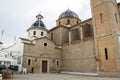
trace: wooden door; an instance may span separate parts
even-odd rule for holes
[[[47,73],[47,61],[42,61],[42,73]]]

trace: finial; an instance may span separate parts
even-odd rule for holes
[[[68,5],[67,5],[67,6],[68,11],[70,6]]]
[[[39,14],[41,14],[41,10],[39,10]]]
[[[36,16],[37,20],[41,20],[43,17],[41,14],[41,10],[39,10],[39,14]]]

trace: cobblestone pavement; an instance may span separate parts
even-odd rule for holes
[[[17,74],[13,76],[15,77],[12,79],[3,79],[6,80],[120,80],[120,78],[116,78],[110,77],[112,78],[107,78],[103,77],[105,78],[101,77],[94,77],[86,76],[74,75],[60,74],[18,74],[20,75]]]

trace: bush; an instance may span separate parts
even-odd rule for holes
[[[0,71],[7,68],[6,67],[5,65],[0,65]]]
[[[12,65],[11,64],[8,68],[8,69],[16,71],[18,70],[18,66]]]

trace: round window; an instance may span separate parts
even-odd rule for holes
[[[47,43],[44,43],[44,46],[47,46]]]

